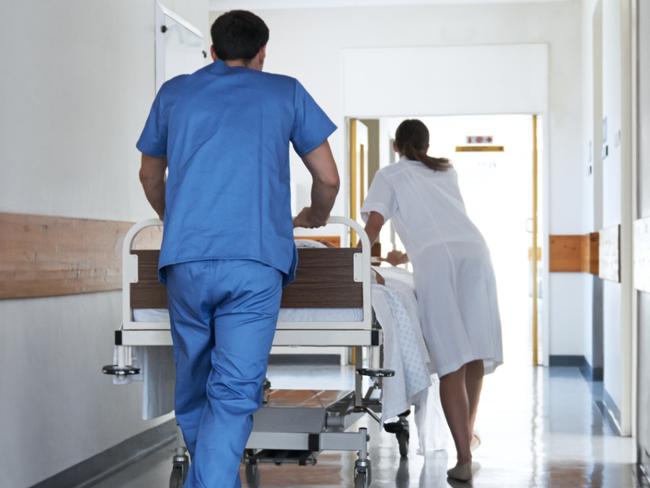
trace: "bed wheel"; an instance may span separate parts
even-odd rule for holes
[[[258,460],[253,450],[247,450],[245,454],[245,475],[248,486],[252,488],[256,488],[260,486],[260,473]]]
[[[252,488],[256,488],[260,486],[260,473],[259,468],[257,463],[251,464],[247,463],[246,465],[245,472],[247,484]]]
[[[263,403],[266,404],[268,403],[270,394],[271,387],[271,383],[269,379],[265,378],[263,385]]]
[[[171,471],[169,487],[171,488],[182,488],[186,480],[189,467],[189,459],[184,449],[177,451],[173,458],[172,473]]]
[[[174,465],[172,469],[172,474],[171,472],[169,487],[172,488],[183,488],[184,481],[183,480],[183,470],[181,466]]]
[[[354,488],[369,488],[371,484],[371,467],[370,460],[366,459],[365,461],[357,460],[355,464],[354,479]]]

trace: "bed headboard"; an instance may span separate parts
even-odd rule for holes
[[[282,308],[363,308],[363,284],[354,281],[354,255],[359,250],[347,248],[298,248],[299,263],[296,280],[283,291]],[[138,256],[138,281],[131,284],[130,300],[132,309],[155,308],[167,308],[167,297],[165,287],[158,282],[157,268],[159,255],[159,250],[132,250],[131,253]]]

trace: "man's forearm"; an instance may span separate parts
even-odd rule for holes
[[[161,219],[163,218],[165,209],[165,181],[155,181],[143,179],[142,184],[147,200]]]
[[[339,184],[328,183],[317,181],[315,180],[312,185],[311,194],[311,208],[315,215],[322,219],[326,219],[328,218],[333,207],[339,190]]]
[[[165,157],[158,157],[142,154],[141,168],[139,174],[140,181],[144,190],[146,198],[156,212],[162,221],[165,211],[165,197],[166,169],[167,163]]]

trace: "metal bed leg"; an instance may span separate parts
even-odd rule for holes
[[[371,478],[371,464],[368,456],[367,445],[369,438],[366,428],[360,428],[359,432],[364,438],[364,442],[361,443],[361,447],[358,453],[358,458],[355,463],[354,478],[355,488],[369,488],[372,481]]]
[[[357,374],[355,376],[355,393],[354,404],[355,408],[359,408],[363,406],[363,382],[362,384],[363,379],[361,375]],[[355,346],[355,370],[358,370],[363,367],[363,359],[362,355],[363,351],[362,347],[358,346]]]

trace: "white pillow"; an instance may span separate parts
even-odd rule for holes
[[[296,239],[295,242],[297,248],[327,248],[328,246],[322,243],[315,240],[301,239]]]

